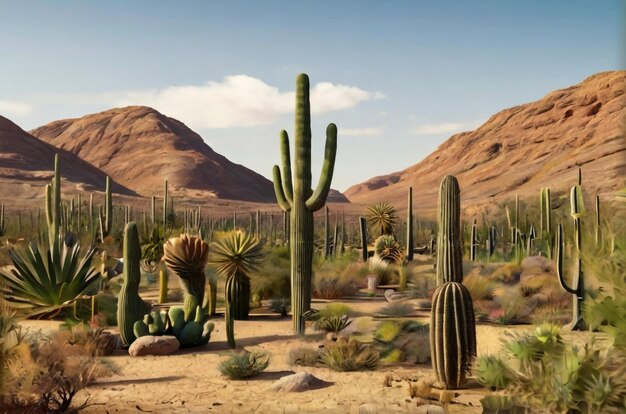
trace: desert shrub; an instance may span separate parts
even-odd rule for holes
[[[534,325],[547,324],[545,323],[563,325],[567,323],[571,318],[571,313],[570,309],[558,308],[552,305],[546,305],[544,306],[540,306],[535,309],[532,314],[531,320]]]
[[[475,274],[473,274],[463,279],[463,283],[467,289],[468,289],[473,300],[492,299],[494,294],[494,282],[488,278]]]
[[[378,316],[393,317],[406,317],[412,314],[414,309],[412,305],[408,303],[402,302],[396,302],[394,303],[390,303],[383,307],[377,310],[375,314]]]
[[[300,348],[291,349],[287,357],[287,362],[289,366],[316,366],[319,361],[319,353],[318,349],[303,347],[298,347]]]
[[[116,338],[101,328],[95,328],[83,323],[79,324],[68,329],[67,343],[72,346],[80,346],[87,352],[96,357],[101,356],[111,355],[117,346]]]
[[[521,266],[517,264],[507,264],[497,269],[492,273],[491,278],[492,280],[497,281],[504,283],[513,283],[519,281],[521,276],[522,270]]]
[[[288,316],[288,311],[291,305],[290,299],[286,297],[280,298],[275,298],[271,300],[269,308],[274,312],[279,313],[284,317]]]
[[[396,321],[384,321],[379,323],[374,333],[375,345],[386,362],[398,360],[402,361],[410,359],[417,363],[426,363],[430,358],[430,350],[428,325],[412,320],[402,322]]]
[[[323,299],[338,299],[356,294],[359,290],[358,284],[353,281],[345,281],[335,278],[320,277],[322,278],[316,278],[315,284],[315,288],[313,292],[313,297]]]
[[[320,350],[320,362],[330,368],[336,371],[347,371],[370,370],[375,369],[380,358],[379,352],[371,345],[362,343],[355,339],[339,338],[336,342],[330,343]]]
[[[336,316],[341,317],[347,315],[353,315],[354,313],[352,309],[346,305],[341,303],[329,303],[326,307],[319,311],[318,318],[326,316]]]
[[[218,367],[221,374],[233,380],[238,380],[252,377],[257,375],[263,371],[269,366],[270,358],[266,352],[260,351],[249,352],[244,350],[242,352],[234,354],[227,359],[221,361]]]
[[[7,361],[7,376],[3,398],[4,407],[10,407],[18,412],[35,412],[58,413],[69,411],[76,394],[99,377],[110,374],[111,369],[100,363],[94,353],[92,348],[78,344],[70,344],[68,332],[59,332],[48,338],[36,338],[20,345],[15,353],[15,357]],[[86,400],[82,405],[74,409],[79,410],[89,405]]]
[[[508,333],[508,337],[503,339],[502,358],[487,356],[479,357],[477,364],[477,379],[484,385],[497,389],[503,389],[506,395],[512,397],[516,404],[532,409],[548,410],[549,412],[618,413],[623,411],[626,394],[626,355],[623,350],[617,349],[600,350],[587,343],[583,349],[565,343],[559,332],[560,326],[546,324],[537,326],[532,333]]]
[[[339,316],[335,315],[326,315],[322,314],[315,322],[315,328],[322,331],[336,333],[340,332],[352,323],[352,321],[348,319],[348,315]]]
[[[528,301],[522,298],[514,298],[516,299],[502,301],[500,309],[499,307],[491,311],[489,315],[490,319],[495,323],[502,325],[510,325],[524,322],[533,310],[529,306]]]

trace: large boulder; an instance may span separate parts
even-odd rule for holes
[[[178,340],[175,336],[158,336],[146,335],[148,336],[143,336],[135,340],[131,345],[128,351],[130,356],[159,355],[167,355],[177,351],[180,347],[180,344]]]
[[[319,379],[307,372],[301,372],[295,374],[289,375],[281,378],[272,384],[269,390],[285,392],[300,392],[315,389],[323,388],[331,384]]]

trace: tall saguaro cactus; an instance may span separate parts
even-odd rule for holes
[[[460,221],[460,189],[456,177],[447,174],[441,182],[439,194],[438,221],[439,224],[437,242],[437,264],[436,268],[437,276],[437,283],[441,284],[445,282],[462,282],[463,277],[462,256],[462,237]]]
[[[573,301],[573,318],[572,323],[567,326],[568,329],[575,330],[587,330],[587,325],[583,313],[583,307],[586,295],[581,253],[582,236],[581,219],[585,212],[581,182],[582,177],[579,169],[579,184],[571,188],[570,196],[571,208],[571,214],[574,220],[575,242],[575,269],[572,278],[572,285],[568,285],[564,277],[563,259],[564,249],[563,229],[561,225],[558,225],[555,242],[556,270],[561,285],[563,289],[574,296]]]
[[[104,233],[107,235],[111,233],[112,231],[113,216],[112,195],[111,188],[110,177],[106,176],[105,200],[105,208]]]
[[[549,187],[542,187],[540,195],[540,237],[545,240],[547,258],[552,259],[552,218],[551,195]]]
[[[280,138],[282,164],[283,172],[276,164],[273,168],[273,180],[277,201],[283,210],[290,212],[291,288],[294,333],[304,334],[304,322],[303,314],[310,309],[314,228],[314,220],[313,213],[324,206],[331,184],[335,161],[337,142],[337,129],[334,123],[329,124],[326,131],[325,157],[318,186],[314,192],[311,187],[311,139],[309,89],[309,77],[305,74],[300,74],[296,81],[295,146],[294,176],[292,180],[292,173],[288,135],[286,131],[281,131]]]

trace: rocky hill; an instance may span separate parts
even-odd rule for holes
[[[589,195],[614,193],[625,185],[626,169],[626,71],[613,71],[595,74],[576,85],[549,93],[540,100],[504,110],[494,115],[476,130],[453,135],[422,161],[404,170],[387,175],[376,177],[348,189],[345,194],[351,202],[366,204],[385,200],[401,208],[405,205],[407,187],[413,185],[415,209],[432,209],[436,207],[439,183],[445,174],[454,174],[460,181],[463,205],[478,205],[511,198],[518,194],[522,196],[538,196],[541,186],[549,186],[556,192],[568,190],[576,182],[578,166],[582,167],[585,192]]]

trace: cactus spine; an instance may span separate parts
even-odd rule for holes
[[[143,316],[150,311],[151,305],[142,300],[138,292],[141,274],[140,268],[141,252],[137,227],[133,221],[126,225],[124,232],[123,253],[123,281],[118,298],[117,320],[120,333],[121,340],[124,346],[129,346],[136,338],[133,329],[135,322],[142,320]]]
[[[581,218],[585,212],[582,188],[582,175],[579,168],[578,179],[578,185],[572,187],[570,192],[571,214],[574,220],[576,258],[575,259],[575,269],[573,274],[571,286],[567,284],[564,277],[563,258],[564,242],[562,225],[558,225],[555,243],[556,271],[562,288],[573,295],[573,318],[572,323],[567,326],[568,329],[575,330],[587,330],[587,325],[583,313],[583,307],[586,295],[584,275],[582,265],[581,249],[582,239]]]
[[[295,138],[295,176],[292,181],[292,176],[288,136],[286,131],[281,132],[280,137],[283,172],[276,164],[273,168],[273,180],[277,200],[282,209],[291,213],[291,230],[290,241],[291,259],[292,309],[294,332],[299,335],[304,334],[304,322],[303,313],[310,310],[314,227],[313,213],[324,206],[331,184],[335,161],[337,142],[337,128],[333,123],[329,124],[326,131],[326,142],[324,162],[318,186],[313,193],[311,186],[311,131],[309,89],[309,77],[305,74],[301,74],[297,77],[296,86]]]
[[[458,389],[464,385],[466,374],[470,371],[473,360],[476,355],[476,339],[474,313],[470,293],[461,283],[453,282],[446,282],[438,287],[433,296],[430,327],[430,341],[431,355],[433,368],[442,387],[446,389]]]
[[[407,232],[406,253],[406,257],[408,261],[412,261],[414,256],[414,252],[413,250],[414,246],[413,241],[413,191],[411,186],[408,190],[407,211]]]
[[[449,175],[442,180],[439,196],[439,230],[437,248],[437,278],[439,285],[434,294],[431,312],[430,339],[432,364],[440,384],[447,389],[459,388],[464,384],[466,375],[470,370],[472,362],[476,355],[476,339],[474,314],[471,296],[468,290],[461,284],[463,279],[460,213],[460,190],[457,179]]]
[[[439,225],[437,241],[437,283],[441,284],[445,282],[461,282],[463,278],[462,255],[462,247],[461,243],[462,237],[460,219],[460,190],[458,182],[454,176],[448,175],[442,181],[440,186],[438,215]]]

